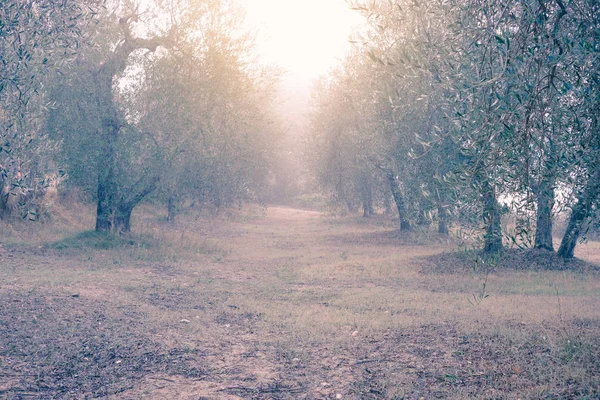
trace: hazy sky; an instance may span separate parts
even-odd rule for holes
[[[311,82],[320,75],[326,73],[336,62],[342,58],[349,47],[348,37],[354,28],[360,24],[361,18],[355,11],[350,10],[344,0],[238,0],[246,7],[248,24],[258,32],[258,47],[267,63],[275,63],[286,69],[288,73],[284,80],[285,87],[295,87],[304,91],[309,88]]]

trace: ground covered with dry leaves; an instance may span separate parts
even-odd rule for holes
[[[423,231],[402,234],[383,219],[337,218],[316,212],[279,207],[253,208],[213,218],[191,213],[172,226],[166,223],[158,210],[146,206],[135,215],[135,236],[118,238],[106,237],[84,230],[94,222],[86,209],[66,211],[45,225],[4,225],[0,232],[0,398],[229,399],[600,399],[600,244],[592,242],[579,246],[577,260],[567,263],[541,252],[508,251],[502,259],[481,261],[473,251],[459,251],[454,240]]]

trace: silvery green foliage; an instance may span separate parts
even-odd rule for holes
[[[70,69],[54,82],[53,98],[57,105],[49,114],[47,124],[54,138],[62,142],[61,160],[68,166],[69,184],[85,189],[97,202],[96,229],[102,231],[128,231],[132,209],[151,194],[169,204],[170,215],[180,202],[207,201],[218,207],[231,205],[255,197],[261,190],[267,176],[270,146],[276,129],[270,114],[274,79],[254,62],[251,45],[246,34],[239,31],[240,21],[236,17],[232,2],[226,0],[165,2],[163,14],[171,14],[167,22],[159,12],[146,13],[126,2],[104,14],[94,37],[94,44],[81,53]]]
[[[542,0],[504,1],[497,0],[435,1],[392,0],[376,2],[354,2],[354,8],[365,15],[371,29],[356,40],[360,62],[370,62],[369,84],[356,94],[357,83],[339,78],[339,93],[355,92],[356,103],[369,105],[356,114],[362,122],[364,138],[377,137],[372,163],[392,165],[403,189],[423,209],[452,212],[460,226],[482,230],[486,249],[496,251],[502,247],[502,236],[518,246],[533,246],[552,250],[552,221],[558,211],[572,209],[571,219],[559,253],[568,258],[597,205],[600,191],[598,115],[599,89],[600,5],[594,0]],[[516,226],[508,233],[501,230],[501,215],[509,211],[516,216]]]
[[[101,2],[92,0],[77,1],[73,0],[59,2],[48,0],[35,1],[31,0],[7,0],[0,3],[0,186],[1,192],[0,208],[5,208],[9,192],[16,195],[26,195],[44,180],[42,175],[49,152],[55,151],[54,147],[40,131],[40,122],[44,111],[48,109],[43,82],[46,77],[61,66],[73,60],[78,51],[80,44],[86,40],[84,33],[85,27],[94,22]]]

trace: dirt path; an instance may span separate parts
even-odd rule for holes
[[[166,225],[146,209],[136,217],[140,238],[108,246],[103,242],[85,242],[82,235],[46,244],[4,246],[0,256],[0,398],[229,399],[284,399],[519,398],[595,396],[597,384],[600,281],[597,276],[566,272],[520,272],[500,270],[487,277],[473,272],[468,260],[434,258],[437,253],[455,248],[445,237],[422,233],[400,234],[386,219],[335,218],[316,212],[271,206],[265,212],[256,208],[228,217],[183,219],[175,226]],[[485,279],[492,296],[474,307],[468,299],[478,294]],[[564,346],[570,336],[579,338],[577,347]],[[444,272],[444,263],[459,263],[450,267]]]

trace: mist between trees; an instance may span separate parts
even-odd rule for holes
[[[598,116],[600,105],[600,6],[596,0],[437,0],[433,1],[403,0],[352,2],[349,6],[364,15],[368,28],[354,38],[354,48],[341,65],[315,85],[308,132],[302,146],[286,137],[287,125],[277,110],[277,70],[259,63],[251,35],[241,29],[243,16],[233,0],[186,0],[150,2],[142,11],[133,1],[72,0],[63,2],[7,0],[0,5],[0,119],[2,140],[0,212],[5,219],[16,213],[27,219],[38,219],[50,191],[78,190],[95,203],[97,231],[128,232],[133,209],[145,200],[166,206],[169,221],[190,204],[208,205],[218,209],[248,202],[289,201],[292,194],[322,192],[334,204],[370,216],[379,207],[398,214],[400,231],[436,222],[440,233],[472,230],[481,234],[484,252],[500,252],[508,239],[519,245],[554,251],[553,223],[559,213],[568,219],[558,252],[564,259],[573,257],[575,246],[594,222],[600,197],[600,136]],[[502,222],[508,213],[515,218],[510,235]],[[290,154],[306,164],[306,172],[288,159]]]

